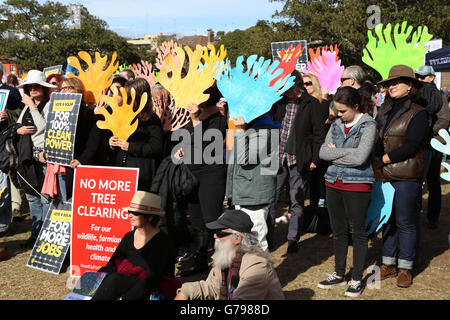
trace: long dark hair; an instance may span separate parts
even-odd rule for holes
[[[356,105],[358,105],[358,111],[362,113],[369,113],[372,117],[375,103],[372,101],[370,93],[366,91],[362,90],[358,90],[352,87],[347,86],[339,88],[333,98],[333,101],[343,104],[351,108],[355,108]]]
[[[145,122],[149,120],[153,112],[152,110],[153,108],[150,84],[145,79],[141,78],[136,78],[136,79],[128,81],[125,86],[128,98],[127,99],[127,103],[131,103],[131,96],[130,92],[132,88],[135,89],[136,94],[134,103],[133,107],[133,111],[137,111],[139,107],[143,93],[147,93],[147,101],[145,106],[141,112],[139,113],[138,118],[140,121]]]

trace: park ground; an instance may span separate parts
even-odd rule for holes
[[[450,256],[449,243],[450,221],[450,183],[442,182],[442,207],[439,228],[431,231],[427,226],[426,213],[428,194],[424,188],[422,219],[423,245],[422,264],[414,269],[414,284],[409,288],[403,289],[396,287],[396,278],[391,278],[378,283],[373,281],[372,273],[365,273],[365,278],[370,284],[365,289],[359,300],[450,300]],[[287,224],[281,224],[275,230],[275,250],[270,254],[281,283],[286,299],[291,300],[333,300],[350,299],[344,296],[345,286],[327,290],[317,289],[317,283],[325,278],[334,271],[334,261],[332,237],[308,233],[303,235],[299,242],[299,250],[297,254],[286,255],[287,244],[286,240]],[[31,250],[23,250],[20,246],[30,235],[30,221],[26,220],[19,223],[14,222],[4,237],[0,238],[0,246],[7,247],[9,255],[5,261],[0,262],[0,300],[63,300],[75,282],[70,277],[70,271],[65,265],[59,275],[50,274],[26,266]],[[367,268],[373,265],[380,265],[381,253],[381,234],[379,234],[369,241]],[[203,273],[186,278],[179,278],[183,281],[193,281],[207,278],[207,274]],[[352,250],[350,246],[347,264],[347,277],[351,277],[352,257]],[[287,207],[280,201],[279,214],[286,213]]]

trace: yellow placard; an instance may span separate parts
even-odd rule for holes
[[[71,211],[63,210],[53,210],[50,219],[51,221],[55,221],[66,222],[70,223],[71,221],[72,213]]]
[[[67,112],[71,112],[73,107],[75,104],[76,100],[74,99],[72,100],[55,100],[53,104],[53,110],[54,112],[58,111]]]

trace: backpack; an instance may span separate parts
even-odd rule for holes
[[[10,126],[4,130],[0,134],[0,170],[8,175],[13,175],[17,171],[19,162],[18,155],[16,148],[14,144],[14,140],[15,134],[17,129],[20,125],[15,124]]]

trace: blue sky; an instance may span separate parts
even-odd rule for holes
[[[55,0],[64,4],[77,3],[84,5],[90,13],[106,21],[110,29],[123,36],[130,37],[141,37],[145,34],[168,33],[175,33],[183,35],[204,34],[209,27],[215,30],[231,31],[235,29],[245,29],[254,25],[259,20],[265,19],[269,20],[274,12],[283,8],[280,2],[273,3],[267,0],[141,0]],[[46,0],[39,0],[40,4]]]

